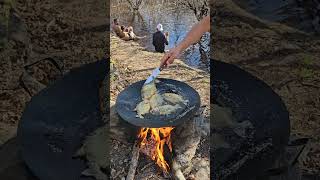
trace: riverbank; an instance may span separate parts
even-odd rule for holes
[[[316,36],[312,36],[305,33],[282,24],[267,22],[245,11],[235,4],[230,0],[218,0],[211,9],[217,12],[216,22],[213,27],[214,32],[211,36],[214,49],[211,53],[211,57],[229,63],[237,65],[256,76],[271,86],[276,93],[278,93],[286,105],[290,114],[291,128],[291,133],[293,136],[306,137],[310,137],[310,150],[306,156],[305,160],[301,163],[304,173],[311,174],[319,174],[320,170],[320,137],[318,136],[320,127],[320,79],[320,38]]]

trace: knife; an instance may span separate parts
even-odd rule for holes
[[[160,73],[162,69],[162,68],[159,67],[157,68],[152,71],[152,73],[147,79],[144,84],[147,84],[153,81]]]
[[[153,81],[160,73],[166,66],[166,60],[164,63],[159,66],[161,67],[158,67],[152,71],[152,73],[147,79],[144,84],[147,84]]]

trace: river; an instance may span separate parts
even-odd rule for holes
[[[318,18],[320,17],[320,4],[315,1],[291,0],[234,0],[234,2],[244,9],[253,14],[261,18],[269,21],[282,23],[305,32],[309,33],[314,34],[320,33],[320,23]]]

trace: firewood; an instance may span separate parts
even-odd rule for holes
[[[136,169],[138,165],[139,155],[140,147],[137,140],[136,140],[133,147],[132,156],[130,165],[129,170],[127,175],[126,180],[133,180],[136,172]]]

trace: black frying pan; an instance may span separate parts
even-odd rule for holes
[[[125,89],[118,95],[116,103],[116,109],[121,118],[131,124],[140,127],[149,127],[153,128],[166,127],[173,127],[178,125],[189,119],[199,108],[200,104],[200,97],[196,90],[195,90],[187,84],[183,82],[170,79],[166,79],[158,78],[159,82],[156,83],[157,89],[161,95],[162,94],[168,92],[175,93],[180,95],[186,100],[188,100],[188,103],[186,107],[180,109],[175,113],[169,115],[163,116],[158,115],[146,114],[143,119],[139,118],[134,110],[138,103],[142,102],[141,95],[141,89],[145,81],[140,81],[135,83],[131,85]]]
[[[26,107],[20,122],[18,129],[18,141],[21,149],[22,157],[28,166],[37,177],[41,180],[94,180],[91,178],[80,176],[81,172],[85,169],[86,165],[84,161],[79,159],[73,159],[72,157],[77,150],[82,144],[85,137],[103,124],[100,111],[99,94],[99,86],[108,72],[107,60],[102,60],[73,70],[54,84],[48,87],[33,97]]]
[[[273,147],[268,153],[253,159],[239,169],[239,173],[234,175],[231,179],[249,179],[262,173],[263,169],[270,165],[281,150],[287,143],[289,138],[290,130],[289,114],[284,104],[281,99],[267,84],[238,67],[234,65],[229,64],[218,61],[212,60],[211,69],[213,76],[211,80],[211,103],[219,104],[219,105],[231,108],[234,116],[238,122],[249,120],[255,128],[255,132],[253,141],[257,144],[267,139],[271,139]],[[211,157],[213,157],[211,167],[212,173],[215,174],[228,164],[229,159],[227,158],[230,153],[237,154],[237,152],[217,151],[211,151]],[[211,122],[211,127],[214,128],[214,117]],[[241,150],[245,152],[245,148]]]

